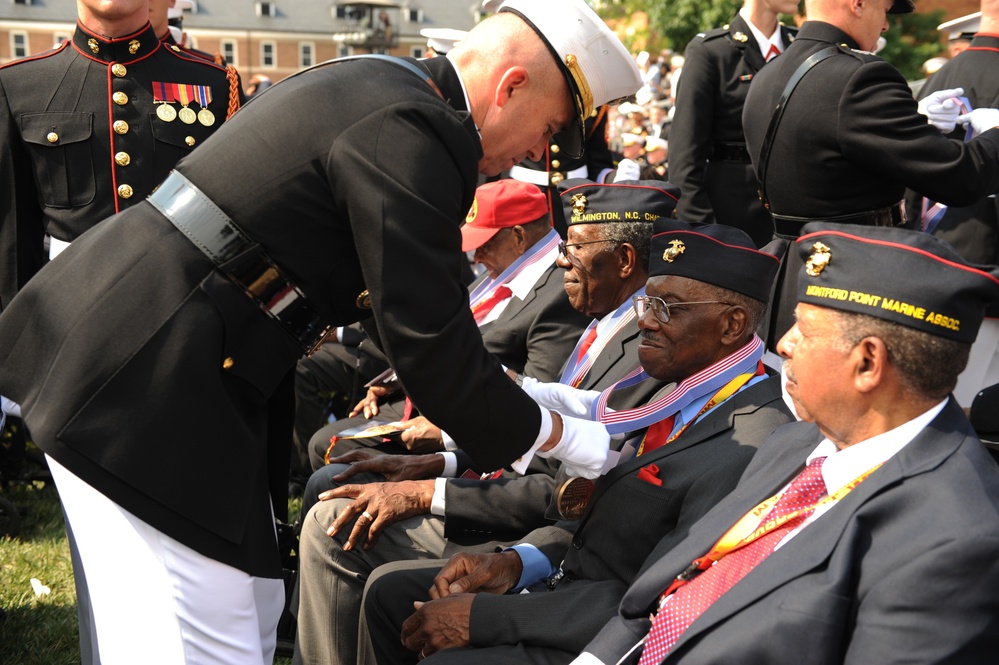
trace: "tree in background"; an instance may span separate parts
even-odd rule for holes
[[[634,52],[645,50],[655,53],[665,48],[681,54],[691,39],[699,32],[724,25],[734,17],[742,5],[742,0],[594,0],[593,4],[602,17],[612,24],[624,21],[629,27],[621,35],[623,43]],[[897,67],[908,80],[922,79],[921,66],[927,59],[945,53],[945,48],[936,26],[944,19],[943,9],[925,13],[913,13],[890,17],[891,25],[886,37],[887,45],[879,54]],[[633,17],[642,13],[648,16],[647,23],[634,21]],[[804,18],[802,5],[796,18],[799,22]],[[793,22],[791,17],[784,17],[786,23]]]

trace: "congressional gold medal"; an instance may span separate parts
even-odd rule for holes
[[[567,520],[577,520],[581,518],[588,504],[594,489],[593,481],[580,477],[574,477],[565,481],[557,491],[555,504],[559,515]]]
[[[198,121],[203,125],[207,127],[212,126],[215,122],[215,116],[208,108],[203,108],[198,112],[197,117]]]
[[[179,119],[186,124],[193,124],[197,118],[197,114],[193,110],[188,107],[183,107],[178,113]]]
[[[161,103],[157,105],[156,116],[164,122],[173,122],[177,117],[177,112],[169,103]]]

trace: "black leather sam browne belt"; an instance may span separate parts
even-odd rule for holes
[[[310,355],[315,352],[335,326],[326,324],[305,295],[283,271],[273,262],[260,245],[249,237],[197,187],[175,169],[147,200],[207,256],[215,264],[216,268],[231,280]]]

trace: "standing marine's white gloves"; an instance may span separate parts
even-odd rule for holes
[[[581,418],[588,418],[591,404],[600,396],[599,391],[583,390],[560,383],[550,382],[543,382],[531,377],[523,377],[521,384],[522,389],[537,403],[541,406],[555,411],[561,414]]]
[[[973,128],[975,136],[994,128],[999,128],[999,109],[993,108],[979,108],[958,117],[958,121],[963,125],[969,125]]]
[[[563,418],[563,435],[554,447],[547,451],[538,450],[536,454],[545,458],[555,458],[561,460],[568,475],[593,479],[600,476],[607,462],[610,449],[610,436],[603,423],[573,418]]]
[[[961,110],[960,102],[957,98],[964,94],[963,88],[954,88],[956,89],[943,90],[932,93],[918,102],[918,111],[927,117],[929,124],[933,125],[945,134],[951,132],[955,129]]]

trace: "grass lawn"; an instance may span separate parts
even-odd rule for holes
[[[62,513],[54,485],[40,481],[13,484],[0,492],[0,496],[24,509],[20,532],[16,537],[0,537],[0,607],[6,614],[0,621],[0,663],[12,665],[66,665],[80,663],[75,592],[71,562]],[[31,583],[32,577],[51,590],[47,594],[37,595]],[[300,507],[300,500],[289,502],[289,516],[294,520]],[[275,665],[286,664],[291,660],[278,658]]]

